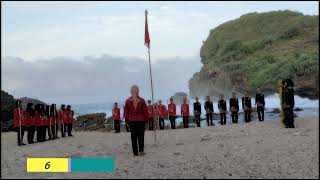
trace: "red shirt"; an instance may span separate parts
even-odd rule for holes
[[[148,118],[148,112],[146,104],[144,99],[140,97],[137,97],[137,101],[138,101],[136,108],[134,106],[132,97],[131,97],[126,100],[126,101],[124,109],[124,115],[126,123],[133,122],[146,122]]]
[[[48,126],[49,124],[49,120],[46,115],[43,120],[43,124],[44,126]]]
[[[184,102],[181,106],[181,112],[182,116],[189,116],[189,105],[185,103]]]
[[[149,119],[154,117],[154,113],[155,115],[154,110],[154,106],[153,105],[149,105],[147,106],[148,112],[148,117]]]
[[[112,114],[113,120],[119,121],[120,119],[120,108],[116,107],[115,107],[113,109],[113,116]]]
[[[56,116],[55,115],[51,115],[50,119],[51,123],[51,125],[56,125],[57,121]]]
[[[73,123],[73,120],[72,111],[67,110],[63,113],[65,113],[65,123]]]
[[[67,123],[66,115],[65,111],[60,110],[59,113],[59,121],[60,125],[62,123]]]
[[[25,126],[25,122],[23,116],[23,111],[20,107],[20,109],[16,108],[14,110],[14,127],[17,128],[15,127],[20,127],[20,120],[21,122],[21,126]]]
[[[170,116],[176,116],[176,105],[173,103],[172,103],[168,104],[169,117]]]
[[[159,104],[157,108],[158,108],[159,114],[159,118],[161,118],[165,119],[167,114],[166,106],[162,104]]]
[[[39,112],[37,110],[35,113],[35,121],[34,119],[35,126],[40,126],[42,119],[41,121],[41,116]]]
[[[34,126],[34,118],[29,115],[29,114],[30,113],[25,111],[23,116],[24,118],[25,124],[27,127],[32,126]]]

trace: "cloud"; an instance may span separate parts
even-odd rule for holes
[[[150,98],[150,84],[148,62],[142,59],[118,57],[107,55],[103,55],[99,57],[88,56],[81,59],[74,59],[67,57],[58,57],[50,59],[35,60],[31,61],[19,58],[7,57],[2,59],[2,72],[1,81],[2,89],[17,97],[21,97],[26,96],[40,99],[50,103],[68,103],[72,104],[96,102],[103,102],[122,101],[129,96],[129,87],[133,84],[138,84],[141,88],[141,95],[146,98]],[[192,77],[193,73],[199,71],[201,66],[199,58],[178,58],[162,59],[152,64],[153,77],[155,90],[155,97],[165,99],[178,91],[188,91],[188,80]]]
[[[160,9],[163,10],[168,10],[170,8],[167,6],[161,6]]]

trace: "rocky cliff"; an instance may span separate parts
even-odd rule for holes
[[[200,51],[200,55],[203,66],[200,72],[195,73],[189,82],[189,89],[191,97],[211,95],[216,96],[221,93],[229,97],[232,91],[236,91],[241,93],[246,90],[253,94],[257,86],[261,86],[265,91],[265,93],[271,93],[276,92],[277,83],[278,79],[291,78],[294,80],[297,94],[313,98],[319,98],[319,89],[318,85],[319,79],[319,16],[308,16],[297,12],[287,11],[275,11],[264,13],[252,13],[244,15],[237,19],[224,23],[210,31],[208,38],[204,41]]]

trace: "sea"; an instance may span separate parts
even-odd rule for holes
[[[319,118],[319,99],[313,100],[306,98],[301,97],[296,95],[295,98],[295,108],[302,109],[299,111],[295,111],[296,117],[309,118]],[[75,118],[80,115],[95,113],[100,113],[105,112],[107,117],[112,116],[112,109],[115,102],[104,102],[102,103],[76,104],[72,106],[75,113]],[[278,113],[272,113],[273,110],[280,107],[280,100],[278,94],[274,94],[265,97],[265,121],[279,120],[280,114]],[[218,99],[213,99],[214,112],[219,113],[218,106],[218,102],[217,104]],[[123,113],[124,101],[119,101],[117,102],[121,112],[121,117],[123,117]],[[205,120],[204,100],[199,100],[202,106],[202,113],[201,118]],[[190,112],[193,116],[193,105],[194,99],[189,102],[190,106]],[[231,124],[231,119],[230,114],[227,114],[227,124]],[[202,127],[207,126],[207,122],[202,119],[201,124]],[[182,118],[176,118],[176,124],[182,123]],[[239,114],[239,122],[243,122],[243,115]],[[165,119],[165,125],[168,126],[170,125],[170,121]],[[180,107],[181,106],[177,105],[177,114],[180,114]],[[239,97],[240,108],[240,112],[242,112],[241,101]],[[256,116],[255,114],[252,120],[258,120],[257,114]],[[251,97],[252,105],[254,105],[255,99]],[[167,105],[168,100],[161,100],[164,102],[163,104]],[[218,119],[213,123],[218,124]]]

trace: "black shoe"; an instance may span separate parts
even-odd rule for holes
[[[142,152],[141,153],[140,151],[139,156],[143,156],[147,153]]]
[[[22,143],[23,146],[27,144]]]
[[[134,153],[134,156],[138,156],[138,153]]]
[[[35,142],[28,142],[28,144],[33,144]]]

